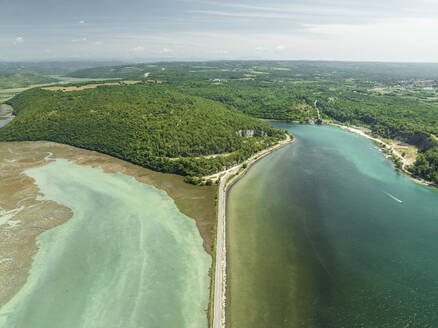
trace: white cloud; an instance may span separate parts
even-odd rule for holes
[[[87,37],[80,37],[82,38],[70,40],[73,42],[84,42],[88,40]]]
[[[79,23],[80,24],[85,24],[86,22],[84,20],[80,20]]]
[[[138,30],[134,31],[114,30],[104,32],[91,30],[87,31],[88,40],[79,33],[73,41],[71,36],[64,39],[71,44],[68,48],[60,38],[56,44],[52,44],[45,40],[39,43],[53,50],[53,56],[63,57],[72,56],[83,58],[115,58],[128,59],[132,58],[173,59],[213,60],[220,59],[307,59],[385,61],[407,61],[436,62],[438,57],[438,39],[435,34],[438,29],[438,20],[421,18],[395,18],[364,24],[360,22],[351,23],[347,22],[332,23],[319,21],[315,23],[310,21],[300,27],[299,31],[285,28],[282,32],[265,26],[265,32],[258,29],[239,29],[227,26],[214,26],[210,28],[186,31],[182,28],[178,31],[171,30],[148,33]],[[14,56],[39,56],[45,58],[42,47],[34,52],[22,52],[22,48],[38,43],[35,37],[29,38],[26,32],[26,44],[13,46],[1,53],[0,56],[14,58]],[[22,37],[8,40],[17,44],[25,41]]]
[[[137,46],[133,48],[132,51],[139,52],[143,51],[146,49],[142,46]]]
[[[225,11],[205,10],[192,10],[188,13],[199,14],[219,16],[236,17],[241,18],[257,18],[280,19],[291,19],[296,17],[296,15],[288,14],[277,13],[257,12],[229,12]]]
[[[20,44],[24,42],[24,38],[22,37],[17,37],[14,42],[15,45]]]
[[[290,3],[279,3],[279,1],[272,1],[267,5],[257,5],[238,3],[239,1],[228,2],[222,1],[201,1],[202,4],[229,9],[233,9],[233,11],[202,10],[193,10],[192,13],[228,16],[260,18],[282,18],[301,17],[331,17],[330,23],[342,23],[346,19],[356,18],[367,18],[368,22],[397,17],[434,17],[438,12],[438,5],[436,0],[418,0],[414,3],[408,0],[404,1],[378,0],[359,1],[349,0],[323,1],[304,1],[290,1]],[[236,12],[236,10],[246,10],[246,12]]]
[[[438,21],[434,19],[417,19],[395,19],[377,23],[366,26],[362,25],[347,25],[343,24],[333,25],[319,25],[309,26],[310,31],[320,36],[314,42],[318,49],[322,54],[322,49],[326,48],[325,55],[334,58],[358,60],[411,61],[429,61],[436,62],[438,46],[438,40],[435,33],[438,29]]]

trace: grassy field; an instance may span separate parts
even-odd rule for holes
[[[112,79],[92,78],[79,78],[51,75],[50,77],[59,80],[56,82],[47,83],[39,84],[34,84],[29,86],[18,88],[0,88],[0,103],[7,101],[22,92],[32,88],[38,87],[42,87],[58,85],[81,84],[83,83],[107,80],[120,80],[117,78]]]
[[[87,89],[92,89],[96,88],[100,86],[111,86],[124,85],[128,85],[142,83],[142,81],[135,81],[123,80],[125,81],[113,82],[94,83],[88,84],[76,85],[72,85],[66,86],[60,85],[45,87],[43,88],[44,90],[55,91],[71,92],[72,91],[79,91]]]

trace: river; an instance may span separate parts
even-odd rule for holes
[[[42,233],[38,238],[40,248],[34,260],[27,282],[21,289],[0,311],[0,327],[5,328],[70,328],[120,328],[163,327],[188,328],[207,327],[206,310],[208,306],[210,280],[208,275],[212,258],[204,251],[203,242],[194,220],[182,214],[168,195],[163,191],[120,173],[112,174],[103,173],[102,169],[78,165],[64,159],[58,159],[46,165],[29,169],[24,172],[34,179],[41,193],[40,199],[54,201],[72,209],[73,217],[65,223]]]
[[[228,254],[227,327],[239,328],[252,327],[336,328],[345,327],[438,327],[438,191],[415,183],[395,171],[391,162],[384,157],[369,140],[335,127],[272,123],[277,127],[287,129],[296,136],[296,142],[281,149],[260,160],[229,192],[227,211],[227,250]]]

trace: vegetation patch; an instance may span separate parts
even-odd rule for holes
[[[110,82],[98,83],[90,84],[76,85],[64,86],[60,85],[56,86],[52,86],[43,88],[44,90],[55,91],[64,91],[62,92],[78,91],[88,89],[92,89],[96,88],[100,86],[109,86],[126,85],[137,84],[142,82],[140,81],[133,81],[125,80],[127,81],[114,82]]]
[[[193,176],[203,176],[220,171],[243,161],[255,153],[270,146],[285,137],[283,133],[256,119],[229,110],[217,102],[176,92],[166,85],[153,84],[130,85],[126,84],[117,86],[107,85],[76,91],[64,92],[60,90],[52,91],[37,88],[28,90],[13,98],[10,103],[14,108],[15,119],[0,130],[0,140],[7,141],[46,140],[68,144],[105,153],[158,171]],[[254,137],[246,138],[238,134],[241,130],[257,132]],[[228,156],[208,156],[230,153]]]
[[[301,61],[279,61],[275,62],[259,61],[225,61],[227,62],[169,63],[141,64],[99,67],[80,70],[69,74],[81,78],[119,78],[131,81],[143,81],[151,85],[163,83],[162,88],[183,95],[188,98],[193,97],[201,101],[211,100],[217,107],[219,103],[234,114],[240,113],[259,118],[305,123],[319,123],[325,120],[335,121],[342,124],[367,127],[372,135],[401,142],[398,151],[405,154],[405,158],[414,163],[410,171],[421,177],[438,183],[438,179],[435,175],[438,159],[435,155],[438,149],[437,144],[431,142],[431,135],[438,135],[438,64],[370,63]],[[198,176],[201,172],[214,171],[220,167],[228,166],[232,162],[239,162],[253,151],[254,144],[251,139],[244,147],[249,147],[244,156],[238,152],[226,157],[218,158],[207,158],[203,156],[215,154],[208,151],[197,155],[198,166],[205,168],[199,170],[171,169],[192,176]],[[163,156],[163,164],[151,165],[147,167],[164,167],[171,158],[178,158],[176,162],[180,163],[190,157],[196,157],[196,152],[188,154]],[[241,150],[233,140],[227,149]],[[198,164],[204,161],[215,162],[214,167],[207,168],[212,163]],[[412,145],[418,149],[417,157]],[[9,99],[6,94],[3,99]]]
[[[29,73],[23,74],[10,74],[0,75],[0,89],[7,89],[22,88],[37,84],[43,84],[57,82],[58,80],[52,77],[38,75]]]

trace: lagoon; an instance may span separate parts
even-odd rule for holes
[[[438,323],[438,191],[415,183],[395,171],[391,163],[379,152],[371,141],[335,127],[272,123],[277,127],[287,129],[296,136],[296,142],[281,149],[260,160],[229,192],[227,210],[227,259],[228,263],[227,316],[228,327],[300,327],[304,328],[375,327],[437,327]]]
[[[210,280],[208,274],[211,264],[211,257],[203,250],[203,243],[194,220],[182,214],[168,195],[163,191],[137,181],[132,177],[121,174],[106,174],[101,169],[78,165],[63,159],[58,159],[44,166],[30,169],[24,172],[34,178],[42,194],[41,199],[54,201],[72,209],[74,217],[64,224],[42,233],[38,238],[40,248],[34,260],[28,280],[18,294],[0,310],[0,328],[15,328],[30,327],[34,328],[77,327],[90,328],[133,327],[207,327],[206,311],[208,306]]]

